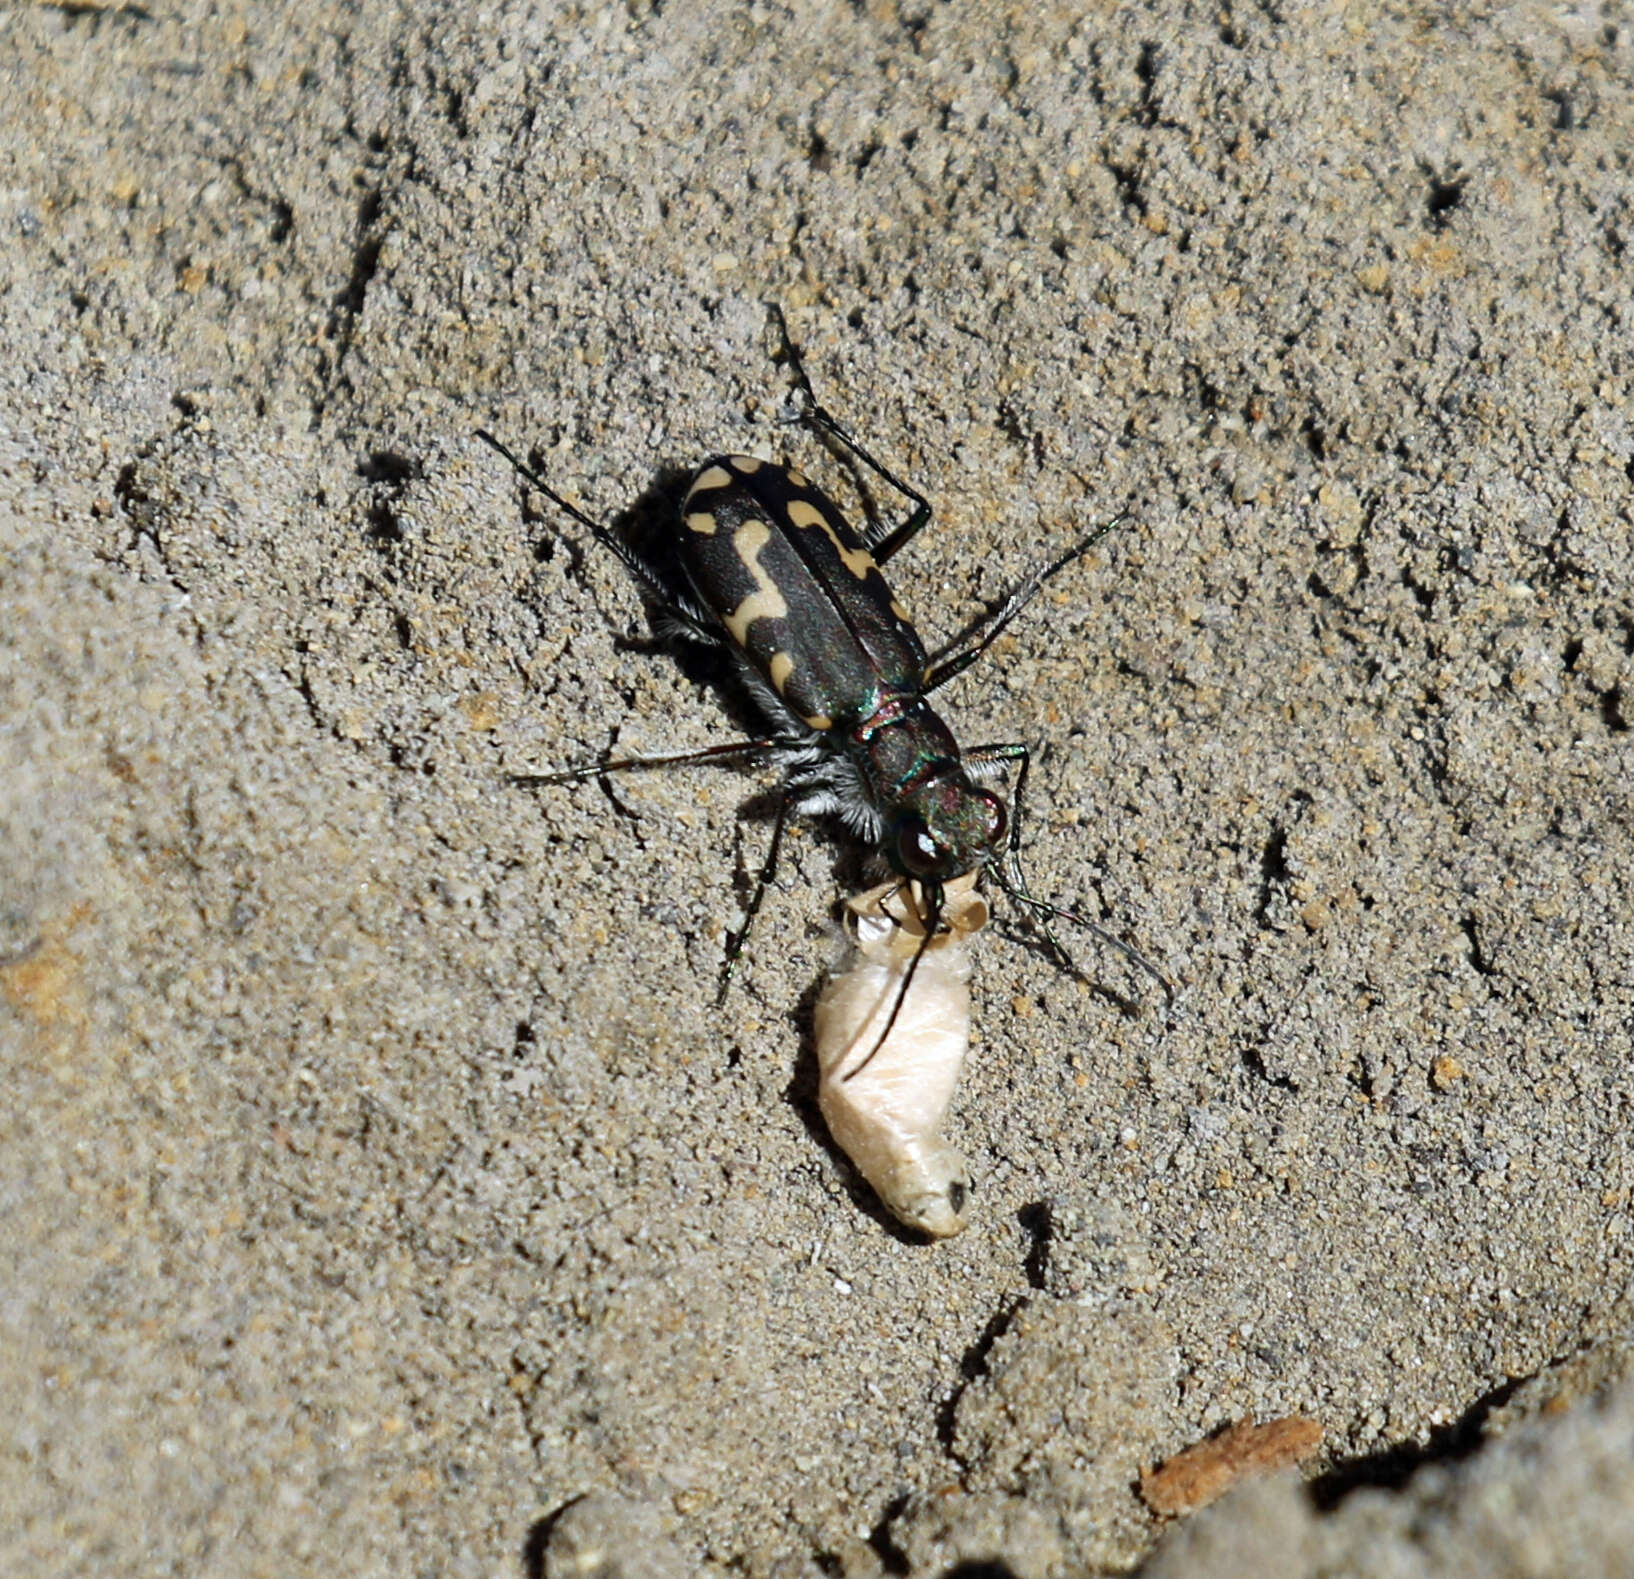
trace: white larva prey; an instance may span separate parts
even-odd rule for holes
[[[939,1239],[957,1234],[965,1227],[971,1186],[966,1160],[939,1136],[969,1042],[971,941],[988,919],[987,901],[974,889],[974,872],[946,885],[939,930],[920,954],[926,926],[901,881],[889,882],[847,901],[857,920],[855,956],[827,982],[815,1009],[815,1040],[820,1073],[819,1104],[833,1137],[894,1216],[910,1227]],[[889,1035],[879,1043],[917,953],[920,959]]]

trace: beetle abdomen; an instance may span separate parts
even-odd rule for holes
[[[927,656],[905,609],[895,599],[877,564],[832,503],[799,472],[746,456],[713,458],[697,475],[682,507],[681,555],[698,598],[720,622],[727,635],[793,714],[817,731],[847,726],[871,716],[889,695],[920,688]]]

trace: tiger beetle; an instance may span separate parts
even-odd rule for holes
[[[978,660],[1049,580],[1082,557],[1123,519],[1113,518],[1032,574],[950,652],[932,656],[880,570],[926,526],[933,512],[929,500],[886,468],[819,404],[778,309],[771,311],[804,403],[797,420],[834,442],[912,503],[910,516],[898,526],[875,523],[859,535],[801,470],[742,455],[715,456],[698,471],[681,506],[675,545],[686,585],[672,586],[655,563],[568,501],[486,429],[476,432],[530,483],[613,553],[675,634],[727,653],[769,729],[764,735],[679,753],[599,761],[553,773],[512,775],[513,784],[539,786],[587,780],[611,772],[741,759],[768,761],[783,771],[770,845],[740,925],[728,941],[717,1003],[724,1001],[730,977],[775,872],[788,815],[833,816],[877,850],[923,908],[925,932],[876,1049],[889,1037],[924,950],[939,929],[945,884],[980,867],[1036,920],[1062,966],[1077,971],[1049,925],[1052,917],[1076,923],[1156,979],[1172,1002],[1173,987],[1144,955],[1083,916],[1039,899],[1027,889],[1020,867],[1022,796],[1031,761],[1025,743],[1003,742],[963,749],[927,699]],[[1016,778],[1009,809],[985,783],[1014,764]]]

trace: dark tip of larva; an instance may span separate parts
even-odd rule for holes
[[[968,1203],[968,1199],[972,1187],[961,1181],[955,1181],[951,1182],[948,1188],[948,1204],[953,1213],[962,1216]]]

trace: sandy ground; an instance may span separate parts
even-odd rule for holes
[[[911,1575],[1626,1574],[1634,1544],[1634,1396],[1628,1392],[1634,711],[1634,19],[1625,7],[762,5],[228,7],[157,3],[22,5],[0,14],[0,1034],[6,1095],[0,1151],[0,1569],[20,1574]],[[628,578],[471,437],[484,422],[525,447],[586,510],[649,528],[672,481],[718,449],[795,456],[857,517],[899,507],[789,426],[766,301],[781,302],[825,398],[939,507],[891,575],[930,638],[955,634],[1045,556],[1123,508],[1131,517],[947,696],[961,739],[1034,745],[1028,865],[1034,888],[1136,940],[1181,986],[1173,1014],[1118,957],[1074,938],[1087,985],[1057,970],[1003,905],[976,962],[976,1045],[950,1124],[978,1176],[973,1226],[940,1246],[898,1231],[826,1139],[815,1104],[809,1015],[859,863],[831,829],[801,828],[724,1009],[712,1006],[722,947],[768,835],[766,776],[720,769],[529,792],[508,772],[725,738],[738,724],[699,664],[657,650]],[[1167,1528],[1135,1496],[1139,1471],[1244,1416],[1320,1420],[1312,1487],[1269,1482]]]

